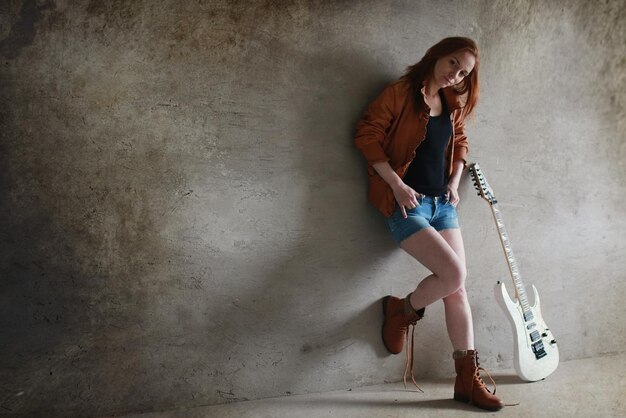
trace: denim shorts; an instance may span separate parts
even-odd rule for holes
[[[418,199],[419,206],[413,209],[406,209],[407,219],[403,218],[400,208],[397,203],[395,210],[391,217],[385,219],[394,238],[398,244],[413,234],[425,228],[432,227],[438,231],[448,229],[459,228],[458,218],[456,208],[448,201],[446,197],[436,197],[421,195]]]

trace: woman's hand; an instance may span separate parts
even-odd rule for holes
[[[407,218],[406,208],[412,209],[419,206],[418,198],[421,195],[403,182],[399,182],[396,186],[392,188],[395,198],[405,219]]]
[[[465,163],[462,159],[458,161],[455,161],[454,166],[453,172],[448,182],[447,190],[448,200],[455,208],[459,202],[458,188],[462,172],[463,172]]]
[[[377,172],[391,188],[404,218],[407,218],[406,208],[412,209],[415,208],[419,205],[418,199],[420,195],[414,190],[410,186],[406,185],[398,175],[391,167],[388,161],[381,161],[372,165]]]
[[[453,184],[448,184],[447,189],[447,193],[449,202],[455,207],[456,207],[460,200],[459,197],[458,193],[457,186]]]

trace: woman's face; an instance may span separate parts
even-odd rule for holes
[[[458,84],[473,70],[476,60],[473,54],[466,50],[461,50],[439,59],[436,63],[433,71],[435,80],[434,80],[440,88],[443,88]]]

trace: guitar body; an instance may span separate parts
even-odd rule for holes
[[[533,284],[534,304],[524,311],[518,299],[512,300],[504,284],[499,282],[495,287],[495,295],[496,299],[508,318],[513,330],[514,338],[514,364],[516,372],[523,380],[531,382],[543,379],[549,375],[557,368],[559,361],[559,354],[557,345],[552,333],[547,327],[541,314],[539,294]]]

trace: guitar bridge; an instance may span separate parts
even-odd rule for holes
[[[537,360],[541,359],[541,358],[546,356],[547,354],[544,349],[543,343],[541,340],[532,344],[532,349],[535,355]]]

